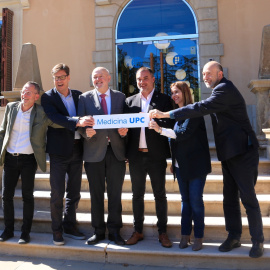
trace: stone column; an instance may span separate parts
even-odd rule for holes
[[[248,86],[251,90],[256,96],[256,127],[256,133],[259,139],[263,139],[264,138],[264,134],[262,130],[270,127],[270,106],[269,97],[270,83],[270,79],[260,79],[256,80],[251,80]]]

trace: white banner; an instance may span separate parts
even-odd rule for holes
[[[122,114],[102,115],[94,115],[93,117],[95,121],[95,125],[92,127],[95,129],[100,129],[121,128],[129,128],[144,127],[148,127],[149,121],[149,114],[147,113],[138,113],[136,114]]]

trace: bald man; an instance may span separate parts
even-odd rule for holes
[[[232,82],[226,79],[223,75],[223,68],[217,61],[210,61],[203,67],[203,79],[206,86],[212,89],[212,93],[210,97],[205,100],[165,113],[156,110],[150,111],[150,117],[157,118],[172,118],[178,121],[183,119],[203,116],[209,114],[211,115],[216,147],[217,155],[222,164],[223,180],[223,196],[224,194],[223,204],[226,227],[229,236],[219,248],[219,251],[226,252],[241,246],[240,240],[242,232],[242,225],[239,195],[247,213],[251,238],[253,244],[249,253],[249,257],[256,258],[263,256],[263,241],[264,243],[263,228],[260,208],[254,188],[257,180],[259,158],[258,149],[259,145],[255,134],[252,128],[247,114],[245,102],[241,94]]]

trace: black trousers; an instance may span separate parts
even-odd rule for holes
[[[230,237],[240,239],[242,232],[242,224],[239,197],[240,197],[246,211],[248,220],[250,233],[252,242],[262,242],[264,241],[262,220],[260,208],[255,191],[255,186],[257,179],[259,158],[258,149],[251,146],[247,152],[222,162],[223,180],[224,184],[223,191],[224,198],[223,203],[224,212],[226,227]]]
[[[15,191],[16,186],[20,175],[21,175],[22,186],[23,208],[23,223],[21,229],[22,232],[30,233],[32,224],[34,209],[34,195],[33,197],[35,175],[37,168],[37,163],[34,154],[14,156],[6,152],[4,167],[3,171],[2,186],[2,197],[4,217],[5,229],[14,232],[14,206],[13,199]]]
[[[145,192],[146,178],[147,174],[149,174],[154,195],[155,199],[156,213],[158,221],[157,223],[159,234],[166,232],[167,226],[167,200],[165,186],[165,179],[167,163],[165,159],[159,160],[154,160],[150,158],[148,153],[139,152],[136,159],[129,159],[129,164],[132,187],[133,197],[132,201],[133,205],[134,225],[136,232],[142,233],[143,229],[144,215],[144,196]]]
[[[81,142],[77,142],[79,143],[74,144],[72,156],[65,156],[50,154],[50,174],[51,196],[50,204],[51,208],[52,230],[54,232],[63,232],[63,227],[70,228],[76,226],[76,211],[80,199],[80,195],[82,174],[82,161],[83,147]],[[62,223],[63,211],[63,199],[66,191],[66,197],[64,213],[64,219]]]
[[[104,159],[100,162],[84,162],[85,169],[89,183],[89,186],[91,198],[91,209],[92,225],[95,230],[95,234],[104,234],[106,230],[106,226],[104,220],[104,203],[105,181],[107,185],[108,207],[108,211],[107,226],[109,233],[118,232],[122,226],[122,206],[121,201],[122,187],[126,170],[125,161],[119,161],[115,156],[111,147],[112,146],[108,146],[106,154]]]

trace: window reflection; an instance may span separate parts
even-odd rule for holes
[[[190,9],[183,0],[134,0],[127,6],[119,19],[117,32],[116,36],[116,40],[122,40],[117,45],[118,89],[123,92],[128,96],[138,93],[138,89],[136,83],[136,72],[140,67],[145,66],[150,67],[155,73],[155,89],[164,93],[170,95],[170,84],[179,80],[184,81],[191,87],[195,101],[200,100],[197,42],[198,38],[195,17]]]
[[[188,6],[183,1],[179,0],[133,0],[126,8],[119,21],[117,35],[117,39],[135,38],[142,37],[150,37],[155,35],[160,32],[164,32],[169,35],[192,34],[196,33],[196,28],[194,18],[192,13]]]

